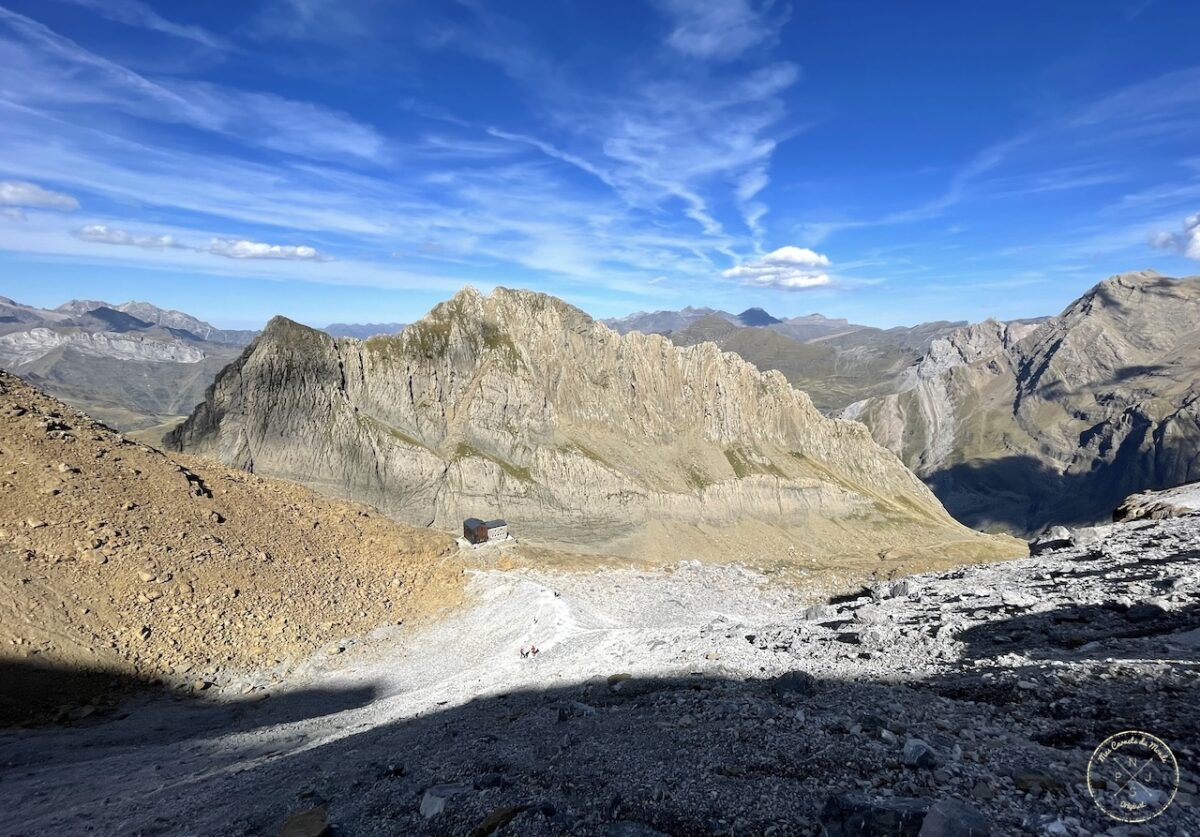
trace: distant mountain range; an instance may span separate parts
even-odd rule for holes
[[[933,322],[911,327],[880,329],[813,314],[782,320],[757,307],[735,314],[711,308],[688,307],[678,311],[641,312],[604,322],[623,334],[633,331],[664,334],[680,347],[710,341],[763,369],[781,371],[792,385],[809,393],[818,409],[831,413],[863,398],[899,391],[910,369],[919,362],[933,340],[968,324],[966,322]]]
[[[162,309],[144,302],[113,304],[90,300],[73,300],[53,309],[40,309],[0,297],[0,365],[120,430],[136,431],[175,421],[203,398],[203,392],[218,372],[251,341],[257,332],[220,329],[182,312]]]
[[[1080,524],[1105,520],[1124,497],[1141,490],[1166,488],[1200,478],[1200,278],[1175,279],[1144,271],[1113,276],[1091,289],[1056,317],[985,323],[935,322],[908,328],[877,329],[819,317],[783,320],[753,309],[738,315],[706,308],[633,314],[613,323],[618,329],[659,331],[679,346],[711,341],[765,369],[777,369],[826,412],[865,422],[879,442],[893,451],[931,487],[954,516],[974,527],[1031,535],[1055,523]]]
[[[1001,322],[935,322],[883,330],[814,314],[784,320],[756,307],[737,314],[705,307],[639,313],[605,322],[621,333],[644,332],[659,334],[681,349],[712,343],[765,371],[777,370],[827,415],[857,420],[929,485],[954,516],[975,527],[1030,534],[1052,523],[1094,523],[1130,493],[1200,480],[1200,286],[1200,278],[1172,279],[1147,271],[1113,277],[1095,286],[1057,317]],[[115,427],[156,442],[199,403],[221,370],[239,357],[256,332],[220,329],[184,313],[135,302],[72,301],[48,311],[0,298],[0,365]],[[385,324],[331,324],[325,331],[340,336],[387,341],[410,332],[412,326]],[[483,459],[513,461],[517,448],[485,454]],[[428,323],[404,345],[412,348],[432,332]],[[483,321],[486,348],[502,338]],[[598,393],[615,380],[596,373]],[[372,353],[350,346],[335,351]],[[456,321],[444,314],[430,322]]]
[[[119,312],[130,316],[125,323],[133,331],[148,325],[156,325],[169,330],[181,337],[189,336],[203,341],[240,346],[247,345],[258,333],[254,330],[231,330],[221,329],[180,311],[160,308],[149,303],[132,301],[119,304],[90,300],[72,300],[50,311],[21,307],[45,317],[55,314],[64,314],[70,317],[79,318],[102,312],[99,316],[115,320],[109,312]],[[17,306],[12,301],[0,299],[0,304],[5,302],[12,306]],[[3,312],[0,308],[0,323],[3,319]]]
[[[255,330],[221,329],[184,312],[162,308],[146,302],[109,303],[97,300],[71,300],[52,309],[37,308],[0,296],[0,366],[116,428],[128,432],[147,431],[145,438],[154,441],[202,400],[204,391],[221,369],[260,333]],[[364,339],[374,335],[399,333],[406,325],[401,323],[337,324],[325,328],[331,335]]]
[[[634,331],[650,334],[668,334],[680,332],[699,321],[714,317],[736,326],[747,327],[769,327],[778,332],[797,340],[805,340],[865,327],[853,325],[843,319],[830,319],[816,313],[786,320],[780,319],[757,307],[749,308],[737,314],[706,307],[687,307],[678,311],[662,310],[651,312],[637,312],[626,317],[605,319],[600,321],[622,334]]]
[[[323,331],[334,337],[349,337],[359,339],[365,339],[378,335],[390,335],[399,333],[406,328],[406,323],[371,323],[357,324],[335,323],[324,327]]]

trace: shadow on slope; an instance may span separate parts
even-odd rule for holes
[[[1105,736],[1130,726],[1156,732],[1179,750],[1185,781],[1198,781],[1187,749],[1200,735],[1196,666],[1152,675],[1146,665],[1072,669],[1068,678],[1035,666],[1001,667],[995,657],[1018,650],[1038,659],[1063,659],[1053,633],[1058,625],[1096,625],[1112,639],[1109,609],[1069,608],[1042,614],[1021,614],[961,633],[968,659],[956,673],[903,683],[787,675],[771,681],[704,676],[658,677],[599,676],[587,683],[483,697],[462,705],[375,727],[368,713],[348,713],[321,724],[261,730],[261,736],[231,744],[201,740],[168,746],[147,730],[132,738],[114,735],[104,750],[105,727],[32,732],[0,738],[0,763],[25,765],[0,781],[0,805],[37,832],[76,833],[104,806],[133,794],[116,813],[125,833],[273,834],[292,812],[320,805],[326,809],[335,834],[522,835],[641,835],[816,834],[823,806],[835,794],[863,791],[929,799],[957,797],[985,811],[995,834],[1021,832],[1039,823],[1073,815],[1092,833],[1112,827],[1082,788],[1088,755]],[[1183,797],[1156,823],[1166,835],[1200,828],[1195,801]],[[1196,608],[1147,622],[1159,635],[1192,629],[1198,617]],[[937,765],[907,765],[902,745],[909,735],[929,744]],[[1164,644],[1139,645],[1143,663],[1170,657]],[[777,650],[803,666],[804,646]],[[553,677],[553,654],[531,661]],[[283,724],[288,712],[265,715]],[[917,826],[887,832],[915,835]],[[130,774],[132,760],[149,767]],[[322,711],[338,711],[315,697]],[[1111,619],[1132,621],[1113,609]]]
[[[1200,606],[1194,606],[1175,612],[1167,612],[1151,604],[1128,606],[1112,602],[1095,605],[1083,605],[1041,613],[1027,613],[996,623],[986,623],[963,632],[958,639],[966,644],[968,656],[973,659],[993,658],[1008,653],[1018,653],[1039,661],[1064,660],[1163,659],[1196,657],[1200,647]]]
[[[1112,462],[1102,463],[1087,473],[1059,473],[1032,456],[1017,455],[962,463],[928,474],[924,480],[953,517],[965,525],[981,531],[1003,531],[1021,535],[1034,535],[1051,525],[1086,526],[1110,521],[1113,510],[1129,495],[1141,491],[1169,488],[1180,483],[1156,474],[1151,456],[1142,464],[1132,456],[1119,456]]]
[[[49,723],[103,727],[107,721],[127,718],[133,705],[152,707],[149,729],[159,743],[232,728],[247,729],[308,720],[367,705],[378,696],[375,689],[369,686],[341,690],[313,689],[285,692],[269,697],[262,691],[237,700],[215,700],[202,691],[172,689],[159,680],[149,680],[116,671],[87,669],[12,659],[0,661],[0,729],[19,726],[34,727]]]

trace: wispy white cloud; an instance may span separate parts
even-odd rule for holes
[[[605,184],[611,186],[616,185],[611,175],[606,171],[579,156],[562,150],[549,143],[536,138],[504,131],[494,128],[488,128],[487,132],[492,136],[514,142],[522,143],[534,147],[549,157],[559,160],[577,168],[593,176]]]
[[[942,192],[917,205],[867,217],[805,222],[796,228],[808,242],[817,243],[838,232],[860,228],[913,223],[934,219],[969,201],[1004,199],[1098,187],[1135,178],[1134,165],[1144,166],[1158,158],[1142,156],[1152,149],[1170,147],[1172,143],[1188,142],[1200,132],[1200,68],[1192,67],[1131,84],[1059,113],[980,150],[953,173]],[[1152,190],[1157,197],[1177,195],[1188,189],[1175,182]],[[1149,192],[1122,202],[1120,209],[1127,209]],[[1137,143],[1138,155],[1129,153],[1130,143]],[[1187,166],[1188,158],[1177,161]]]
[[[384,154],[385,140],[375,128],[344,113],[309,102],[298,101],[267,93],[240,90],[212,84],[195,82],[170,84],[169,90],[183,100],[189,108],[200,114],[199,126],[234,136],[247,143],[298,155],[319,158],[335,158],[344,157],[377,160]]]
[[[810,249],[793,246],[785,246],[752,260],[746,261],[723,272],[725,278],[736,279],[748,286],[776,288],[786,290],[802,290],[830,284],[831,280],[826,270],[832,264],[828,257]]]
[[[376,129],[346,114],[312,103],[288,99],[274,94],[249,91],[208,83],[150,79],[88,50],[38,22],[0,7],[0,55],[7,70],[0,77],[0,94],[6,101],[42,110],[53,108],[76,114],[90,108],[112,109],[145,121],[186,125],[195,129],[222,134],[246,144],[319,159],[355,158],[375,161],[382,155],[386,142]]]
[[[1176,252],[1192,259],[1200,260],[1200,212],[1185,219],[1182,232],[1174,233],[1163,231],[1157,233],[1152,236],[1151,242],[1154,246]]]
[[[129,246],[152,250],[169,248],[184,247],[171,235],[137,235],[121,229],[113,228],[105,224],[92,224],[83,227],[76,231],[75,235],[82,241],[122,246]]]
[[[134,247],[149,250],[178,249],[220,256],[232,259],[302,261],[322,262],[333,259],[308,245],[278,245],[242,239],[214,238],[204,245],[190,245],[182,242],[170,234],[138,234],[104,224],[89,224],[76,231],[75,236],[85,242]]]
[[[0,181],[0,206],[6,207],[6,212],[10,218],[24,218],[23,209],[45,209],[61,211],[72,211],[79,208],[79,201],[74,197],[64,193],[46,189],[36,184],[24,181]]]
[[[212,271],[218,261],[268,275],[292,275],[301,270],[309,281],[391,281],[398,251],[419,270],[459,264],[464,272],[512,272],[563,288],[600,288],[616,294],[662,298],[682,292],[689,282],[709,282],[742,253],[761,253],[771,158],[780,139],[786,91],[800,79],[799,67],[756,53],[710,77],[707,72],[651,71],[640,58],[622,66],[623,83],[599,85],[555,66],[548,53],[519,37],[492,41],[495,49],[481,56],[500,65],[523,85],[539,111],[529,131],[477,125],[442,114],[436,131],[409,141],[386,138],[372,126],[324,106],[208,83],[142,75],[60,36],[38,22],[0,9],[0,59],[11,72],[0,78],[0,173],[44,180],[130,208],[86,225],[103,229],[84,233],[78,227],[24,242],[10,235],[6,243],[18,249],[96,254],[187,270]],[[473,31],[522,35],[520,27],[486,7],[468,4],[466,13],[493,21]],[[150,121],[217,133],[235,142],[172,142],[185,132],[157,128]],[[138,221],[143,207],[181,226],[146,229]],[[299,12],[323,15],[330,4],[299,1]],[[335,254],[340,266],[335,277],[319,263]],[[94,122],[78,117],[94,110],[107,118]],[[264,156],[262,148],[288,153]],[[457,33],[446,41],[462,46]]]
[[[673,64],[649,74],[644,66],[613,68],[624,76],[619,94],[594,88],[537,48],[513,23],[480,4],[468,4],[474,25],[444,30],[433,44],[452,47],[496,64],[522,85],[549,115],[548,124],[561,135],[554,139],[492,127],[490,135],[522,143],[590,175],[613,190],[633,213],[648,213],[661,224],[673,215],[691,221],[700,231],[699,259],[715,252],[734,259],[738,250],[760,250],[769,205],[763,194],[770,180],[769,163],[780,139],[778,126],[786,114],[783,96],[800,78],[800,68],[793,63],[771,60],[767,48],[786,18],[740,2],[719,1],[712,4],[664,3],[661,8],[674,25],[664,40],[668,48],[685,50],[698,59],[719,60],[756,45],[758,50],[733,72],[696,72]]]
[[[269,0],[262,4],[251,20],[248,30],[251,35],[263,39],[280,39],[337,44],[341,45],[353,40],[365,38],[378,31],[376,24],[380,21],[376,11],[390,7],[391,0],[302,0]]]
[[[200,26],[176,23],[163,17],[148,5],[138,0],[58,0],[84,7],[110,20],[187,40],[211,49],[224,51],[231,48],[231,44],[224,38]]]
[[[711,82],[699,87],[684,79],[649,82],[636,97],[622,103],[598,120],[581,114],[578,121],[603,138],[602,152],[614,166],[612,176],[618,188],[632,203],[657,205],[670,198],[679,202],[685,215],[695,221],[708,236],[721,240],[714,249],[726,253],[732,243],[717,216],[719,205],[731,200],[741,204],[742,219],[749,221],[750,233],[760,237],[765,204],[750,206],[746,196],[756,196],[767,183],[766,169],[778,143],[768,133],[784,114],[780,95],[799,79],[799,68],[781,61],[724,82]]]
[[[786,19],[786,12],[776,15],[773,19],[768,15],[772,4],[768,3],[757,9],[749,0],[706,0],[700,3],[689,0],[660,0],[659,4],[671,20],[673,27],[666,40],[669,46],[687,56],[705,59],[729,60],[775,39],[779,28]]]

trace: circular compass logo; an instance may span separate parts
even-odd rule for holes
[[[1158,737],[1142,731],[1130,730],[1111,735],[1097,747],[1089,761],[1087,773],[1088,789],[1099,808],[1111,818],[1128,823],[1141,823],[1159,816],[1170,806],[1177,792],[1180,777],[1177,761],[1167,744]]]

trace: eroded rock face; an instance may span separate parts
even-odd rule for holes
[[[948,509],[967,524],[1029,534],[1053,523],[1086,524],[1105,519],[1123,498],[1136,491],[1200,480],[1200,277],[1176,280],[1148,271],[1115,276],[1094,287],[1060,314],[1022,336],[1012,325],[960,339],[957,346],[935,345],[919,367],[925,371],[911,390],[855,404],[843,414],[867,423],[877,441],[897,454],[932,486]]]
[[[180,341],[148,339],[139,335],[125,335],[100,332],[96,333],[77,331],[64,333],[47,328],[35,328],[0,336],[0,356],[6,364],[17,366],[37,360],[58,349],[66,348],[73,349],[83,355],[137,361],[160,361],[191,364],[201,362],[208,356],[200,347]]]
[[[304,482],[332,494],[370,502],[401,520],[451,529],[468,515],[508,517],[518,536],[551,544],[626,553],[678,554],[684,547],[676,527],[735,527],[747,547],[799,545],[809,553],[918,547],[947,538],[995,548],[955,524],[928,490],[859,424],[825,418],[778,373],[765,373],[708,343],[680,349],[663,337],[638,333],[621,336],[560,300],[529,292],[498,289],[487,298],[468,288],[399,335],[342,341],[280,318],[224,373],[186,423],[164,440],[170,448],[208,454],[236,467]]]

